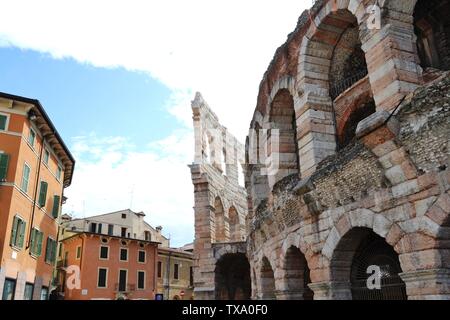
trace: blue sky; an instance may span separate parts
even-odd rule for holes
[[[9,93],[40,100],[64,139],[68,141],[73,137],[95,132],[111,136],[124,133],[139,147],[156,139],[161,139],[167,136],[179,125],[167,111],[164,106],[170,95],[171,90],[144,72],[131,72],[121,68],[97,68],[87,64],[81,64],[70,58],[60,59],[53,59],[49,54],[45,54],[34,51],[15,48],[0,48],[0,90]]]
[[[302,11],[311,5],[311,1],[285,0],[276,3],[272,0],[262,0],[257,2],[234,0],[171,0],[159,1],[137,0],[43,0],[37,1],[15,0],[2,2],[2,12],[9,12],[0,18],[0,91],[40,100],[77,160],[73,184],[65,191],[69,199],[63,210],[77,217],[87,216],[129,208],[146,213],[148,222],[154,226],[162,225],[164,235],[170,235],[172,246],[179,246],[192,241],[194,236],[193,189],[188,166],[193,160],[194,143],[190,102],[199,90],[222,122],[240,141],[244,141],[255,106],[259,83],[276,49],[294,28]]]

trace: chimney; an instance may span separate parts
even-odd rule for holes
[[[162,226],[157,226],[156,229],[157,232],[160,233],[161,233],[162,229],[163,229]]]

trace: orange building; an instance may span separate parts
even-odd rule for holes
[[[58,236],[58,224],[64,189],[71,184],[75,161],[38,100],[0,93],[0,262],[0,293],[3,300],[32,300],[47,299],[51,290],[52,276],[55,264]]]
[[[64,300],[154,300],[156,290],[156,277],[157,249],[159,243],[155,242],[123,237],[112,236],[88,232],[80,232],[62,240],[62,259],[57,267],[65,271],[62,275],[61,283],[64,283]]]

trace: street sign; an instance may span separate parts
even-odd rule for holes
[[[155,300],[159,301],[163,301],[164,299],[164,295],[162,294],[156,294],[155,296]]]

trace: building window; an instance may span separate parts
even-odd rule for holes
[[[37,257],[41,255],[42,253],[42,248],[43,232],[41,232],[38,230],[34,228],[33,227],[31,235],[30,248],[30,254]]]
[[[2,296],[2,300],[13,300],[14,298],[16,285],[16,281],[12,279],[5,279],[4,284],[3,292]]]
[[[31,301],[29,300],[33,300],[34,286],[33,284],[27,283],[26,282],[24,293],[24,300]]]
[[[145,240],[147,241],[151,241],[151,235],[150,231],[145,231],[144,236],[145,234]]]
[[[22,249],[24,241],[24,239],[26,228],[26,223],[24,220],[17,216],[15,216],[13,221],[13,225],[11,234],[10,245],[15,248],[20,249]]]
[[[127,270],[119,270],[119,281],[118,290],[119,292],[123,292],[127,291]]]
[[[160,261],[158,261],[157,268],[157,274],[158,278],[162,278],[162,262]]]
[[[39,205],[41,208],[45,207],[47,198],[48,183],[44,181],[41,181],[39,197],[39,202],[38,200]]]
[[[61,199],[59,195],[55,195],[53,200],[53,204],[52,215],[54,219],[58,218],[60,209],[60,205]]]
[[[48,150],[46,148],[44,151],[43,160],[44,164],[48,166],[50,157],[50,154]]]
[[[36,136],[36,134],[34,130],[32,129],[30,129],[30,131],[28,139],[29,144],[33,147],[34,147]]]
[[[179,264],[174,264],[174,279],[177,280],[179,279]]]
[[[98,271],[98,288],[107,288],[107,276],[108,270],[105,268],[99,268]]]
[[[108,226],[108,235],[113,236],[114,225],[110,224]]]
[[[96,233],[97,229],[97,223],[91,223],[90,226],[90,232],[92,233]]]
[[[102,232],[102,225],[100,222],[98,225],[98,233],[101,234]]]
[[[0,114],[0,131],[6,131],[7,129],[8,116],[4,115],[5,114]]]
[[[192,287],[194,284],[193,269],[192,265],[191,267],[190,265],[190,286]]]
[[[22,191],[26,193],[28,192],[29,180],[31,170],[29,166],[26,164],[24,164],[22,175],[21,188]]]
[[[56,258],[56,254],[57,242],[53,239],[49,237],[47,239],[46,253],[45,256],[45,262],[49,264],[53,264],[54,263]]]
[[[120,261],[128,261],[128,249],[121,248],[120,251]]]
[[[126,237],[126,233],[127,229],[122,227],[121,230],[121,237],[124,238]]]
[[[48,300],[49,296],[49,291],[48,287],[42,287],[41,292],[41,300]]]
[[[56,173],[56,177],[58,181],[61,181],[62,174],[62,170],[61,166],[58,165]]]
[[[9,155],[7,154],[1,153],[0,156],[0,182],[5,181],[6,181],[7,177],[8,168],[9,162]]]
[[[138,271],[138,282],[137,286],[138,290],[145,290],[145,271]]]
[[[109,247],[105,246],[101,246],[100,249],[100,259],[105,260],[109,259]]]
[[[121,215],[122,219],[126,219],[127,217],[127,215],[125,214],[123,214]]]
[[[141,263],[145,263],[146,261],[146,252],[141,250],[139,250],[138,253],[138,262]]]
[[[81,259],[81,246],[78,246],[76,249],[76,259],[79,260]]]

